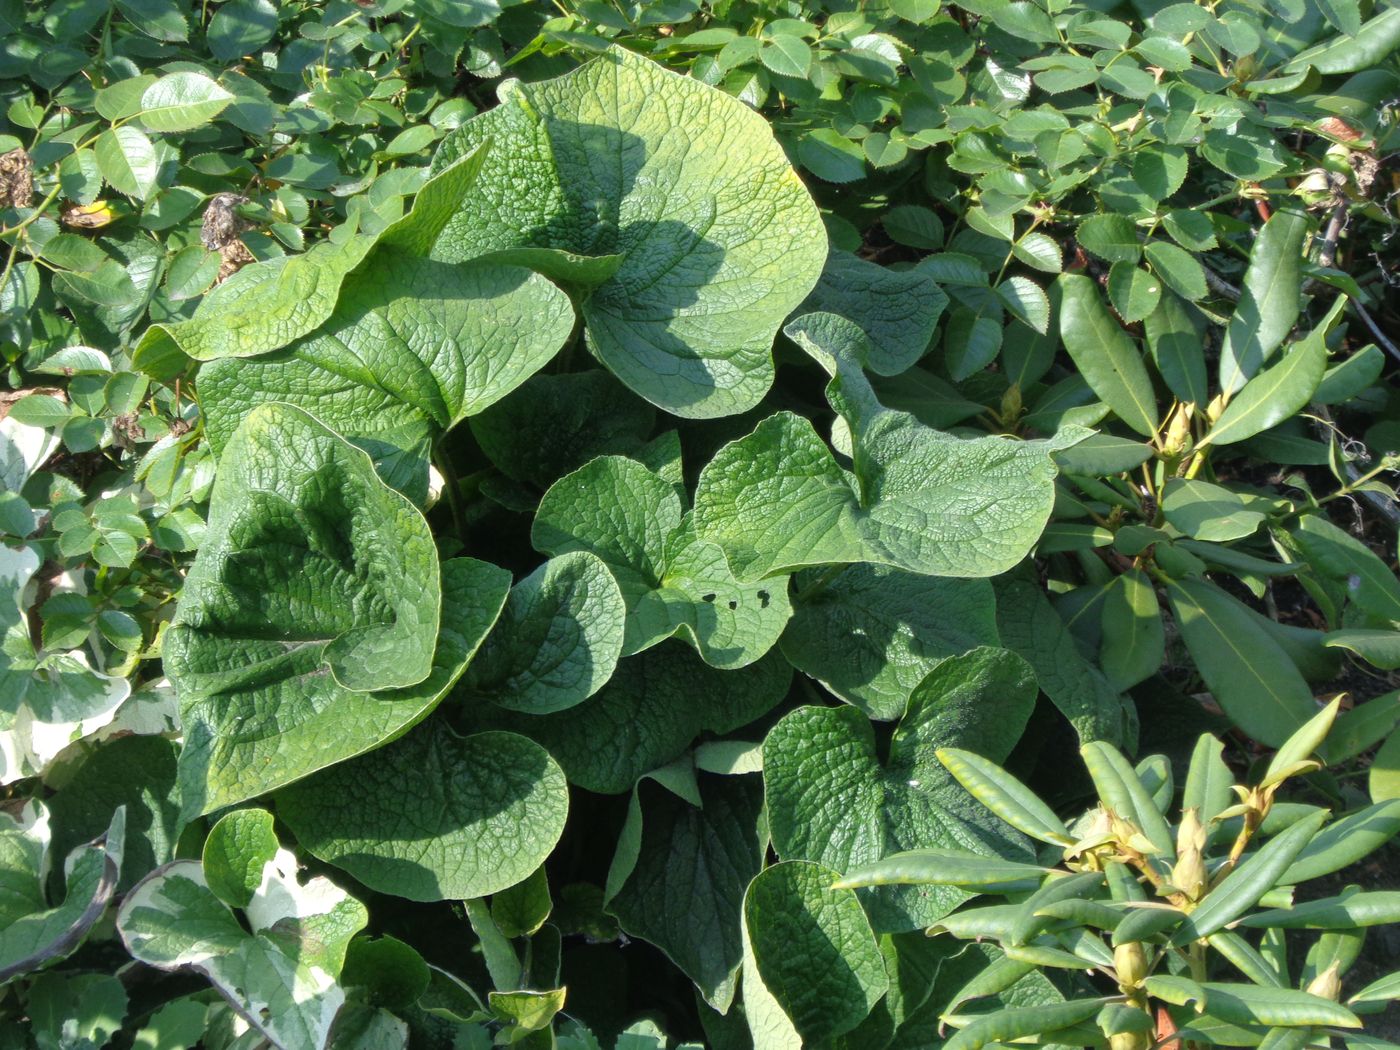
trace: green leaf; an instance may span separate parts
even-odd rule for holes
[[[441,719],[433,719],[395,742],[364,757],[325,770],[278,794],[278,811],[304,848],[323,860],[342,868],[370,889],[418,901],[471,899],[502,890],[524,879],[544,861],[560,838],[568,808],[568,790],[562,770],[538,744],[516,734],[491,732],[459,737]]]
[[[735,993],[742,956],[741,917],[745,889],[762,868],[765,836],[761,833],[762,783],[753,777],[700,776],[699,780],[703,809],[691,805],[661,787],[640,782],[629,818],[640,823],[640,840],[634,857],[626,857],[620,848],[608,884],[619,883],[607,907],[627,933],[655,944],[693,981],[713,1008],[727,1011]]]
[[[1240,921],[1241,925],[1254,928],[1311,929],[1344,930],[1400,922],[1400,892],[1363,892],[1352,887],[1340,895],[1306,902],[1290,908],[1272,909],[1247,916]]]
[[[478,444],[497,469],[511,479],[545,489],[560,478],[600,455],[637,455],[654,428],[655,412],[650,404],[632,395],[606,371],[594,369],[581,372],[535,375],[509,395],[469,418],[469,426]]]
[[[250,55],[269,42],[276,33],[278,21],[277,8],[268,0],[231,0],[219,7],[210,20],[206,34],[206,41],[214,57],[222,62],[227,63],[246,55]]]
[[[1195,810],[1199,821],[1206,826],[1232,804],[1234,797],[1231,789],[1234,782],[1233,774],[1222,758],[1224,745],[1219,739],[1204,733],[1198,740],[1193,752],[1183,790],[1182,811]]]
[[[1034,703],[1035,688],[1025,663],[1004,650],[983,648],[941,662],[911,695],[907,711],[895,731],[886,762],[880,762],[869,720],[853,708],[800,708],[779,721],[764,740],[764,775],[772,838],[779,857],[815,861],[845,872],[898,851],[927,846],[955,848],[986,855],[1027,855],[1024,841],[970,796],[936,758],[935,749],[953,744],[979,752],[994,761],[1004,760],[1017,740]],[[872,916],[881,930],[907,930],[934,923],[966,898],[960,891],[883,891],[868,895]]]
[[[622,651],[628,656],[678,634],[692,643],[711,666],[730,668],[745,666],[762,657],[778,640],[790,613],[786,579],[741,583],[734,577],[720,547],[698,538],[673,486],[635,460],[615,456],[598,458],[554,484],[541,500],[531,533],[536,548],[553,555],[582,550],[601,558],[616,577],[627,606],[626,634]]]
[[[997,286],[996,293],[1009,310],[1029,327],[1043,335],[1048,331],[1051,311],[1048,297],[1040,286],[1028,278],[1014,275]]]
[[[490,139],[494,142],[476,189],[476,202],[449,222],[434,251],[435,258],[455,263],[517,248],[561,249],[587,255],[620,254],[617,272],[594,288],[581,307],[589,346],[608,368],[637,393],[675,415],[704,418],[744,411],[757,403],[773,382],[771,349],[776,327],[814,286],[826,257],[826,240],[818,212],[763,119],[742,103],[694,78],[680,76],[616,47],[573,72],[540,84],[510,84],[501,105],[465,123],[445,139],[433,163],[435,171]],[[619,162],[600,168],[593,160],[603,155]]]
[[[1089,999],[1001,1010],[983,1018],[979,1018],[957,1032],[943,1044],[946,1050],[979,1050],[984,1046],[1017,1040],[1027,1036],[1040,1035],[1053,1039],[1054,1033],[1092,1018],[1101,1010],[1107,1000]]]
[[[1202,334],[1192,314],[1175,295],[1165,294],[1154,311],[1146,317],[1144,328],[1148,350],[1168,388],[1181,401],[1203,406],[1208,404],[1211,396],[1208,388]]]
[[[461,687],[463,693],[515,710],[538,715],[563,710],[585,701],[609,680],[622,650],[625,613],[624,600],[612,575],[599,559],[587,553],[569,553],[550,559],[514,586],[497,622],[468,669]]]
[[[1249,438],[1291,417],[1307,405],[1323,376],[1327,362],[1326,332],[1340,312],[1345,300],[1339,299],[1327,317],[1306,337],[1299,341],[1278,363],[1254,376],[1239,391],[1197,446],[1229,444]]]
[[[1308,843],[1278,880],[1280,884],[1300,884],[1351,866],[1385,844],[1400,831],[1400,799],[1390,799],[1373,805],[1334,822],[1320,832]]]
[[[1112,686],[1121,691],[1131,688],[1157,672],[1165,660],[1165,636],[1155,588],[1141,569],[1130,569],[1115,578],[1105,594],[1102,610],[1102,639],[1100,651],[1100,665]]]
[[[1117,262],[1110,269],[1107,289],[1111,305],[1125,323],[1141,322],[1157,308],[1162,292],[1162,282],[1152,273],[1132,263]]]
[[[1169,858],[1174,855],[1174,839],[1168,825],[1140,777],[1117,749],[1101,741],[1092,741],[1081,746],[1080,752],[1103,805],[1113,813],[1134,825],[1150,845],[1141,851],[1150,855],[1164,855]]]
[[[1350,1028],[1361,1028],[1361,1022],[1353,1013],[1337,1003],[1312,994],[1292,989],[1220,982],[1206,982],[1199,985],[1205,996],[1204,1007],[1209,1015],[1231,1024],[1288,1027],[1322,1025]]]
[[[1034,670],[1039,686],[1074,728],[1081,742],[1104,740],[1121,746],[1136,735],[1129,708],[1100,670],[1082,657],[1074,638],[1047,599],[1038,582],[1021,574],[995,580],[998,626],[1004,645],[1024,658]]]
[[[759,58],[765,66],[775,73],[785,76],[802,78],[808,75],[813,59],[812,51],[808,44],[798,36],[788,34],[778,33],[769,38],[763,45],[759,52]]]
[[[235,96],[204,74],[190,71],[180,71],[163,76],[145,90],[141,97],[140,120],[148,131],[160,133],[185,132],[209,123],[225,109]]]
[[[896,719],[905,712],[911,693],[939,662],[983,645],[998,645],[994,592],[986,581],[945,579],[917,575],[878,565],[858,564],[842,570],[824,583],[814,570],[797,577],[798,594],[808,587],[817,588],[810,598],[800,601],[782,636],[783,653],[796,669],[818,680],[828,690],[877,719]]]
[[[924,250],[936,251],[942,247],[944,242],[944,229],[942,221],[932,209],[919,205],[899,205],[886,210],[882,215],[880,221],[885,230],[896,243]],[[824,308],[817,306],[798,309],[798,314]]]
[[[1146,244],[1144,250],[1148,263],[1166,286],[1189,301],[1197,301],[1204,298],[1208,291],[1204,270],[1201,264],[1188,252],[1166,241],[1155,240]]]
[[[888,979],[875,937],[854,893],[830,888],[839,873],[819,865],[800,861],[779,863],[759,874],[748,887],[744,902],[744,924],[757,976],[789,1020],[805,1045],[814,1045],[848,1031],[861,1023],[888,989]]]
[[[116,890],[122,865],[125,830],[125,809],[117,808],[105,833],[62,859],[65,893],[62,904],[48,908],[41,875],[48,846],[48,814],[38,803],[31,803],[22,809],[18,819],[0,816],[0,908],[9,921],[0,932],[0,987],[20,976],[43,969],[73,954],[104,914]]]
[[[532,935],[539,931],[549,917],[553,907],[546,870],[542,865],[524,879],[503,890],[493,894],[491,902],[491,917],[503,934],[512,938]]]
[[[54,857],[63,857],[82,844],[100,836],[109,827],[118,807],[126,809],[121,878],[116,889],[122,893],[156,866],[172,859],[178,835],[178,801],[175,795],[177,746],[161,736],[132,735],[111,738],[94,747],[47,802],[52,813],[53,841],[51,849]],[[3,911],[0,907],[0,925],[4,925]]]
[[[1301,267],[1302,247],[1310,225],[1306,215],[1296,211],[1280,210],[1275,212],[1261,230],[1255,243],[1243,281],[1241,298],[1232,315],[1221,347],[1219,370],[1220,388],[1233,394],[1255,375],[1292,329],[1300,313]]]
[[[1207,482],[1174,478],[1168,481],[1163,493],[1161,507],[1167,522],[1187,536],[1206,542],[1228,542],[1252,535],[1266,518],[1270,502],[1245,496],[1224,487]]]
[[[1385,670],[1400,668],[1400,632],[1389,630],[1345,629],[1328,633],[1321,642],[1326,648],[1342,648],[1355,653],[1373,666]]]
[[[411,256],[424,255],[476,181],[487,155],[484,148],[435,173],[419,190],[408,213],[376,235],[356,235],[341,241],[323,241],[301,255],[277,258],[245,266],[203,298],[192,319],[153,326],[140,338],[134,358],[135,367],[157,372],[182,354],[202,361],[254,357],[286,346],[327,322],[341,297],[342,283],[367,259],[370,264],[359,290],[373,304],[380,301],[372,289],[396,275],[402,257],[376,257],[375,249],[381,245]],[[410,381],[424,382],[416,356],[405,346],[398,352],[398,371]],[[351,378],[370,383],[355,353],[348,350],[342,355],[360,369]],[[446,275],[428,268],[429,287],[442,284]],[[382,322],[376,338],[392,338],[391,326]]]
[[[1159,146],[1140,149],[1134,152],[1132,158],[1132,179],[1153,199],[1160,202],[1171,196],[1181,187],[1188,169],[1188,157],[1186,151],[1178,146]]]
[[[891,270],[851,254],[832,249],[816,286],[794,313],[798,315],[820,311],[835,313],[857,324],[869,339],[869,351],[864,362],[871,372],[881,376],[899,375],[916,363],[928,350],[938,320],[949,299],[929,275],[917,269]]]
[[[1141,254],[1141,247],[1134,225],[1128,217],[1116,214],[1092,215],[1081,223],[1077,231],[1077,239],[1085,250],[1109,262],[1136,262]]]
[[[1062,250],[1059,244],[1052,238],[1045,234],[1037,232],[1029,232],[1012,245],[1012,251],[1016,258],[1027,265],[1042,272],[1054,274],[1060,273],[1063,267]]]
[[[936,757],[961,785],[981,803],[1019,831],[1045,842],[1069,846],[1074,840],[1052,809],[1028,788],[1000,767],[973,752],[951,747],[937,748]]]
[[[299,884],[295,855],[283,848],[264,868],[260,884],[246,910],[243,922],[210,890],[198,861],[180,860],[152,872],[127,895],[117,915],[117,928],[130,954],[143,963],[164,970],[192,969],[206,976],[262,1036],[286,1050],[325,1050],[336,1015],[346,998],[337,981],[351,937],[366,925],[369,917],[364,906],[322,876]]]
[[[179,691],[186,740],[179,760],[183,811],[187,818],[242,801],[387,742],[425,716],[460,674],[505,601],[507,573],[469,558],[447,564],[440,591],[437,558],[426,523],[412,505],[378,481],[367,457],[299,410],[272,404],[254,411],[226,449],[213,490],[208,535],[191,570],[164,645],[165,669]]]
[[[156,188],[160,165],[154,146],[146,135],[137,128],[128,125],[103,131],[94,144],[94,154],[103,177],[117,192],[145,201]]]
[[[844,348],[865,337],[852,324],[829,314],[808,315],[786,329],[833,374],[827,396],[850,426],[856,478],[849,478],[807,420],[785,411],[762,421],[753,433],[722,448],[701,473],[694,502],[697,534],[722,546],[738,580],[752,580],[806,566],[867,561],[930,575],[969,577],[994,575],[1019,561],[1042,532],[1053,500],[1054,467],[1049,457],[1058,442],[1022,442],[999,437],[961,439],[923,427],[910,415],[879,405],[868,383]],[[1066,443],[1084,436],[1075,432]]]
[[[128,1008],[128,996],[120,980],[115,976],[91,973],[84,974],[54,973],[39,976],[30,983],[25,994],[25,1008],[35,1045],[42,1050],[65,1050],[69,1046],[104,1047],[122,1027]]]
[[[1197,668],[1226,715],[1249,735],[1267,746],[1277,747],[1317,712],[1311,690],[1287,655],[1270,634],[1248,615],[1244,607],[1227,593],[1201,579],[1181,579],[1168,584],[1167,593],[1172,612]]]
[[[1159,416],[1151,381],[1137,349],[1130,338],[1108,313],[1092,280],[1080,274],[1062,274],[1057,280],[1060,296],[1060,333],[1066,349],[1089,385],[1127,426],[1150,438],[1158,427]]]
[[[866,161],[864,153],[860,146],[831,128],[818,128],[801,137],[798,143],[798,158],[804,168],[824,181],[840,184],[852,182],[863,178],[866,173]]]
[[[478,726],[521,732],[543,745],[562,766],[570,782],[590,791],[614,795],[631,790],[638,778],[677,759],[701,731],[724,735],[768,713],[788,692],[792,668],[774,653],[742,669],[721,671],[708,666],[687,645],[669,641],[621,661],[609,682],[592,698],[566,711],[544,715],[526,715],[483,704],[473,711]]]
[[[1322,811],[1303,818],[1269,840],[1255,853],[1244,858],[1238,866],[1216,885],[1187,917],[1170,941],[1174,946],[1183,946],[1222,929],[1254,907],[1265,894],[1281,882],[1281,878],[1322,827],[1329,814]]]
[[[201,863],[206,883],[210,891],[227,905],[237,908],[247,908],[262,883],[265,865],[275,859],[279,846],[275,832],[272,814],[265,810],[250,808],[228,813],[219,819],[210,830],[201,854]]]
[[[1367,611],[1390,620],[1400,620],[1400,582],[1386,564],[1368,546],[1329,522],[1321,514],[1307,514],[1302,517],[1290,533],[1309,562],[1322,574],[1345,584],[1350,598]]]

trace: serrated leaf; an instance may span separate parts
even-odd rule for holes
[[[1166,286],[1190,301],[1196,301],[1204,298],[1208,291],[1204,269],[1192,254],[1173,244],[1160,240],[1152,240],[1145,245],[1144,252],[1148,263]]]
[[[182,71],[163,75],[142,93],[139,114],[141,122],[147,130],[159,133],[185,132],[206,124],[219,115],[234,99],[234,95],[203,74],[191,71]]]
[[[145,201],[156,188],[160,165],[154,146],[146,135],[137,128],[127,125],[110,129],[102,133],[94,143],[94,154],[103,177],[116,191]]]
[[[1165,658],[1165,635],[1155,589],[1141,569],[1131,569],[1116,577],[1105,594],[1102,611],[1102,639],[1100,651],[1100,664],[1110,683],[1120,691],[1128,689],[1158,672]]]
[[[1029,278],[1014,276],[1007,279],[997,286],[997,295],[1012,313],[1028,326],[1041,334],[1048,332],[1051,311],[1049,300],[1042,288]]]
[[[588,344],[608,368],[637,393],[673,414],[703,418],[743,411],[755,405],[773,382],[772,342],[778,324],[815,284],[826,256],[824,232],[816,207],[790,167],[764,119],[725,93],[616,48],[555,80],[511,87],[501,105],[465,123],[445,139],[433,163],[434,172],[491,138],[494,142],[475,191],[478,203],[448,222],[433,256],[454,264],[512,249],[562,249],[586,255],[621,255],[619,266],[582,304]],[[619,162],[602,168],[592,162],[596,156],[611,156]]]
[[[543,862],[560,838],[568,808],[568,791],[562,770],[537,743],[515,734],[490,732],[459,737],[440,719],[434,719],[371,755],[332,767],[278,794],[278,811],[303,847],[318,857],[345,870],[371,889],[416,901],[472,899],[503,890],[525,878]]]
[[[1133,223],[1125,216],[1114,214],[1092,215],[1081,223],[1076,234],[1078,241],[1085,250],[1109,262],[1136,262],[1141,254],[1141,246]]]

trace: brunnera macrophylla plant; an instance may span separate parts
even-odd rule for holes
[[[1400,894],[1351,886],[1338,895],[1316,897],[1306,884],[1347,867],[1382,845],[1400,825],[1400,803],[1385,801],[1334,821],[1325,807],[1275,801],[1285,782],[1320,769],[1316,755],[1332,727],[1341,702],[1335,700],[1286,741],[1253,784],[1234,784],[1219,739],[1204,734],[1192,754],[1177,819],[1169,819],[1176,793],[1169,761],[1156,754],[1133,766],[1117,749],[1099,741],[1080,750],[1099,804],[1068,825],[1034,792],[985,756],[957,748],[939,748],[936,760],[986,808],[1036,845],[1031,863],[1006,854],[993,860],[964,849],[924,849],[895,853],[849,872],[834,886],[869,893],[879,888],[927,886],[978,897],[928,928],[929,936],[996,944],[996,959],[946,999],[940,1022],[951,1030],[944,1047],[963,1050],[1024,1041],[1143,1050],[1168,1040],[1179,1046],[1330,1047],[1335,1036],[1360,1047],[1376,1043],[1359,1035],[1364,1015],[1379,1012],[1400,994],[1400,972],[1351,988],[1346,973],[1363,953],[1368,928],[1400,920]],[[996,998],[1037,970],[1072,974],[1076,996],[1053,1004],[1014,1006]]]

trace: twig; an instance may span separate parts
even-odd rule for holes
[[[1364,499],[1394,528],[1400,531],[1400,510],[1380,493],[1363,488],[1355,492]],[[1316,417],[1312,423],[1314,431],[1320,438],[1329,439],[1328,426],[1340,433],[1327,409],[1323,406],[1314,405],[1312,410]],[[1361,473],[1350,460],[1342,458],[1342,466],[1349,483],[1356,483],[1361,477]]]
[[[1318,263],[1321,268],[1333,268],[1338,247],[1339,236],[1346,223],[1348,201],[1344,198],[1337,201],[1330,216],[1324,232],[1318,257]]]
[[[1388,339],[1363,305],[1357,299],[1352,298],[1348,300],[1350,306],[1354,308],[1379,344],[1398,361],[1400,361],[1400,350],[1392,341]]]
[[[1215,293],[1236,302],[1241,298],[1241,290],[1227,282],[1210,268],[1203,265],[1207,285]]]

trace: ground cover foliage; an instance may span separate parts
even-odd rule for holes
[[[1388,1046],[1385,1008],[1400,992],[1383,927],[1400,919],[1400,891],[1361,863],[1400,830],[1400,581],[1396,575],[1398,149],[1400,8],[1384,0],[719,2],[589,3],[0,0],[0,339],[8,375],[0,403],[0,1045],[30,1048],[660,1048]]]

